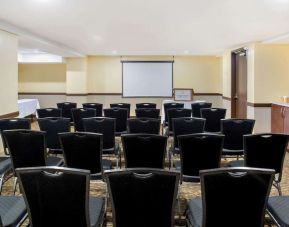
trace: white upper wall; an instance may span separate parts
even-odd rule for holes
[[[9,114],[18,111],[17,101],[18,99],[18,68],[17,55],[18,43],[17,36],[4,31],[0,30],[0,115]]]

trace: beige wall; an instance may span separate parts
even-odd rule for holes
[[[87,58],[67,58],[66,61],[67,65],[66,78],[66,93],[69,94],[86,94],[87,92]]]
[[[204,93],[222,93],[222,58],[213,56],[199,57],[188,57],[176,56],[174,59],[174,88],[193,88],[195,92]],[[122,93],[122,75],[121,60],[172,60],[172,56],[134,56],[119,58],[121,57],[97,56],[90,56],[88,59],[88,93]]]
[[[201,57],[203,56],[197,57],[194,56],[190,57],[186,57],[178,56],[174,58],[175,62],[173,68],[174,66],[174,88],[194,88],[195,93],[222,93],[222,76],[221,72],[222,62],[222,57],[207,56]]]
[[[122,93],[122,66],[120,61],[120,57],[98,56],[89,56],[88,59],[88,93]]]
[[[66,64],[19,64],[18,73],[18,82],[19,82],[18,86],[19,92],[37,92],[66,93]]]
[[[256,44],[254,49],[255,63],[255,70],[254,103],[270,103],[276,101],[280,101],[281,96],[285,95],[289,96],[289,45],[276,45],[260,44]]]
[[[222,92],[223,96],[227,97],[231,97],[231,51],[227,51],[223,54],[222,69],[223,67],[222,74]]]
[[[14,35],[1,30],[0,31],[0,107],[0,115],[4,115],[10,113],[18,111],[17,103],[18,95],[17,90],[18,92],[18,68],[17,57],[18,41],[17,36]]]

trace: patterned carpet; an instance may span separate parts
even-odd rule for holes
[[[200,188],[200,184],[190,183],[184,183],[179,186],[179,191],[180,213],[178,207],[176,207],[176,211],[175,215],[176,225],[174,226],[185,226],[185,218],[183,215],[186,207],[187,201],[195,197],[201,196]],[[282,189],[283,195],[289,195],[289,153],[287,153],[286,156],[283,171],[283,177],[281,185]],[[105,183],[98,181],[92,181],[90,187],[90,195],[95,196],[105,197],[106,193],[106,187]],[[12,195],[13,177],[6,181],[3,187],[3,195]],[[109,200],[106,214],[107,218],[107,226],[112,227],[112,215],[110,202]],[[277,195],[277,190],[274,188],[272,188],[271,195]],[[37,130],[38,128],[37,124],[33,122],[32,128]],[[222,165],[225,165],[230,159],[222,160]],[[3,155],[3,151],[2,144],[0,144],[1,148],[0,149],[0,154]],[[266,219],[269,224],[270,221],[268,216]],[[22,225],[23,226],[27,226],[27,221]],[[266,224],[265,226],[271,226]],[[171,142],[169,140],[169,145]],[[19,190],[17,193],[19,194]],[[273,226],[275,225],[270,225]]]

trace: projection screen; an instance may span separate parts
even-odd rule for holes
[[[173,61],[122,61],[122,91],[123,97],[172,97],[173,91]]]

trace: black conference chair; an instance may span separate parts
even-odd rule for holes
[[[203,133],[204,131],[205,123],[205,119],[199,118],[192,118],[188,117],[190,118],[178,118],[172,119],[173,137],[173,144],[171,148],[170,149],[172,155],[176,154],[180,154],[179,148],[178,137],[178,136],[183,135],[193,134],[198,133]]]
[[[109,194],[112,202],[113,224],[114,227],[134,227],[138,226],[147,227],[174,227],[174,217],[176,197],[178,189],[179,175],[178,173],[154,169],[127,169],[129,170],[109,172],[105,173],[107,184],[108,182]]]
[[[184,103],[179,103],[173,102],[171,103],[164,103],[163,107],[164,109],[164,116],[165,116],[163,124],[164,127],[168,125],[168,119],[167,110],[173,108],[178,108],[176,109],[184,108]]]
[[[38,121],[39,126],[40,130],[46,132],[46,142],[49,153],[54,154],[63,154],[60,144],[58,133],[69,132],[70,132],[70,119],[68,118],[39,118]]]
[[[150,108],[147,109],[143,108],[139,108],[141,109],[136,109],[135,112],[137,118],[152,118],[159,119],[160,117],[160,109],[156,109]]]
[[[102,135],[100,134],[84,132],[77,132],[75,133],[60,133],[59,136],[62,148],[64,155],[65,165],[70,168],[73,168],[90,170],[92,180],[97,180],[102,179],[103,169],[111,169],[112,166],[110,160],[102,161]]]
[[[46,133],[41,131],[26,130],[20,129],[15,130],[6,130],[2,132],[7,143],[8,149],[11,157],[14,174],[15,175],[15,169],[25,167],[50,166],[58,166],[63,165],[63,160],[58,157],[50,157],[52,156],[47,157],[46,146]],[[14,193],[16,192],[17,182],[18,184],[17,177],[15,177],[14,184],[13,189]]]
[[[156,103],[136,103],[136,109],[145,109],[149,108],[156,109]]]
[[[199,111],[201,111],[201,117],[205,119],[206,119],[205,130],[206,132],[210,132],[219,133],[221,130],[221,119],[224,119],[226,115],[226,109],[220,108],[203,108]]]
[[[17,119],[0,119],[0,132],[2,140],[5,156],[0,156],[0,194],[1,194],[4,181],[5,180],[9,179],[10,178],[5,178],[9,172],[12,168],[11,158],[7,155],[9,155],[7,144],[4,137],[2,132],[5,130],[16,129],[29,129],[31,128],[31,124],[30,119],[20,118]]]
[[[222,150],[223,146],[224,139],[224,135],[211,134],[205,133],[199,133],[201,134],[182,135],[178,137],[179,145],[180,149],[181,169],[180,167],[181,173],[181,181],[198,182],[201,180],[199,174],[200,170],[209,169],[220,168]]]
[[[74,127],[75,131],[79,132],[83,132],[84,130],[82,119],[85,118],[96,117],[96,111],[95,109],[81,108],[75,108],[71,109],[74,125]]]
[[[103,145],[102,152],[103,156],[111,156],[111,155],[115,156],[116,160],[116,166],[119,167],[120,157],[120,148],[119,143],[116,142],[115,137],[116,119],[112,118],[102,117],[97,117],[93,118],[84,118],[83,121],[84,128],[85,132],[99,133],[103,135]]]
[[[25,202],[28,209],[29,218],[31,226],[44,227],[85,226],[85,227],[89,226],[98,227],[102,226],[105,214],[104,215],[105,205],[104,198],[101,198],[89,196],[90,180],[90,173],[86,170],[73,169],[57,167],[40,167],[36,168],[20,168],[16,170],[18,178],[20,179],[20,185],[25,198]]]
[[[130,116],[130,109],[131,105],[128,103],[112,103],[111,105],[110,103],[110,108],[123,108],[128,110],[128,119]]]
[[[167,141],[167,137],[158,135],[146,134],[129,134],[121,136],[122,141],[125,160],[125,168],[158,168],[163,169],[165,164],[165,158]]]
[[[56,117],[62,117],[62,113],[61,109],[53,108],[44,108],[40,109],[36,109],[38,118]]]
[[[0,131],[2,139],[2,141],[4,149],[4,153],[7,155],[9,155],[9,153],[7,149],[7,144],[4,137],[2,133],[5,130],[22,129],[27,129],[27,130],[31,129],[31,123],[30,119],[22,118],[17,118],[13,119],[0,119]]]
[[[206,102],[195,102],[191,104],[192,113],[192,117],[196,117],[199,118],[201,117],[201,113],[200,110],[203,108],[210,108],[212,107],[212,103]]]
[[[254,128],[255,120],[251,119],[221,119],[221,132],[224,136],[225,134],[224,146],[223,150],[222,155],[229,156],[237,156],[237,160],[239,156],[244,154],[243,141],[243,136],[248,134],[252,134],[253,128]]]
[[[242,166],[260,168],[274,169],[276,174],[273,182],[273,186],[277,188],[279,195],[283,195],[282,194],[280,183],[282,178],[284,160],[288,143],[289,135],[281,134],[277,134],[266,133],[262,134],[244,135],[244,160],[240,160],[232,161],[227,166],[235,167]]]
[[[273,221],[275,222],[278,227],[288,227],[289,225],[289,215],[288,217],[289,209],[289,196],[273,196],[268,198],[267,209],[268,214],[272,217]]]
[[[201,183],[201,188],[202,198],[195,198],[188,202],[188,209],[187,216],[188,226],[201,227],[211,227],[220,226],[225,227],[264,226],[264,221],[266,205],[272,184],[274,170],[267,169],[245,168],[221,168],[217,169],[205,170],[200,171]]]
[[[96,110],[96,117],[102,117],[103,113],[102,115],[103,109],[103,104],[99,103],[84,103],[82,104],[83,108],[87,109],[85,108],[91,108]]]
[[[62,117],[67,118],[69,118],[72,123],[73,121],[72,116],[71,109],[76,108],[77,108],[77,103],[71,102],[64,102],[60,103],[57,103],[57,108],[61,109],[62,113]]]
[[[109,109],[104,109],[104,115],[105,117],[114,118],[116,119],[116,136],[120,136],[123,133],[127,133],[127,125],[128,113],[128,109],[126,108],[107,108]]]
[[[0,226],[3,227],[12,227],[21,226],[21,225],[25,220],[27,216],[27,211],[24,200],[22,196],[0,196]]]
[[[127,120],[127,129],[128,133],[134,134],[137,133],[156,134],[158,135],[160,132],[160,119],[146,118],[131,118]]]
[[[167,110],[168,122],[168,126],[167,130],[166,135],[170,136],[173,135],[172,119],[188,117],[191,117],[191,111],[190,109],[178,108],[172,108]]]
[[[104,117],[94,117],[92,118],[86,118],[82,119],[84,128],[84,131],[87,132],[99,133],[103,135],[102,151],[102,155],[105,156],[111,156],[111,155],[115,156],[116,160],[116,167],[119,167],[120,157],[120,148],[119,143],[116,143],[115,138],[115,120],[114,118]]]

